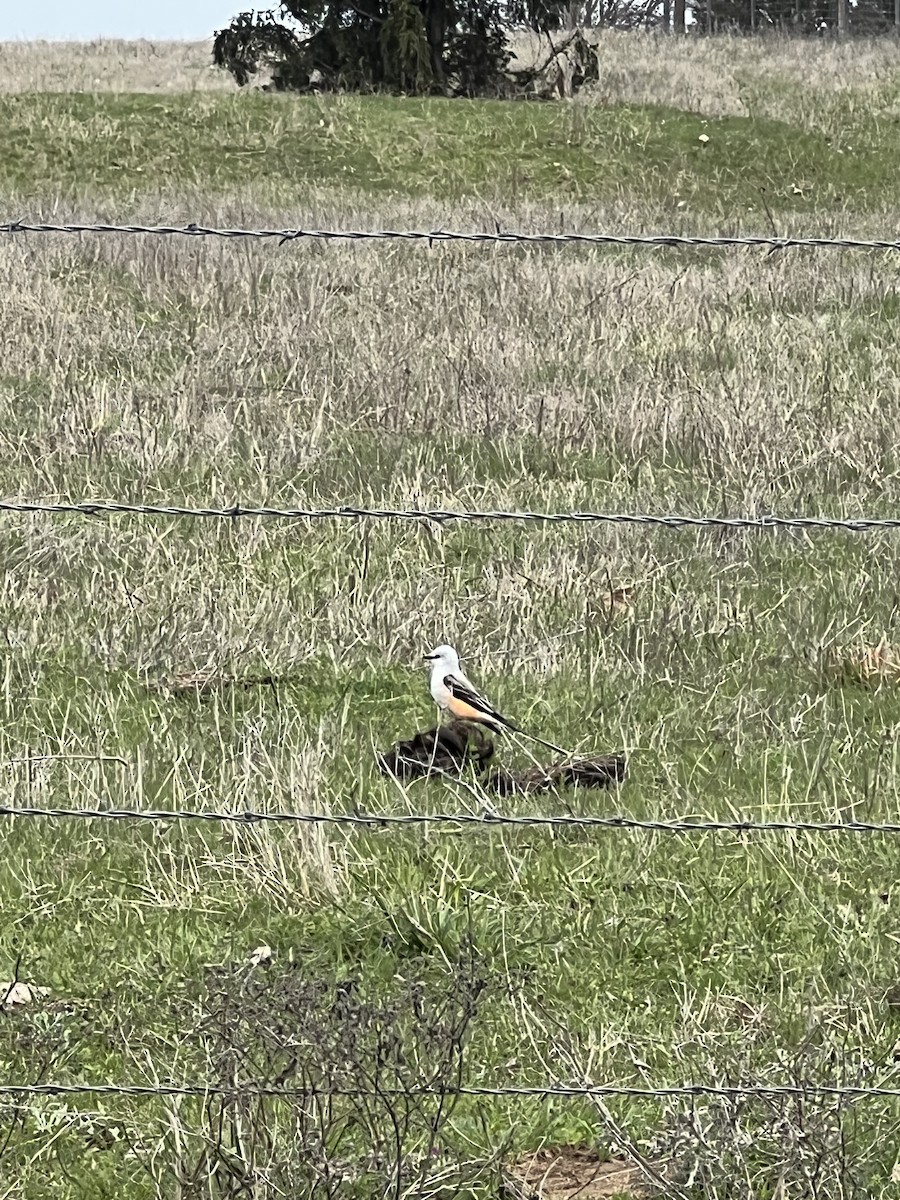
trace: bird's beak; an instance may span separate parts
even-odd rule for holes
[[[437,657],[432,654],[423,654],[423,660],[428,661],[432,661]]]

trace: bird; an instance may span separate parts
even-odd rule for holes
[[[461,668],[459,654],[453,646],[442,644],[423,656],[424,660],[431,663],[430,686],[431,694],[440,709],[461,720],[484,725],[496,733],[502,733],[507,730],[521,735],[561,754],[568,755],[565,750],[533,734],[527,733],[499,712],[475,687]]]

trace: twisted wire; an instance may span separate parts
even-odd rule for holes
[[[319,521],[332,519],[430,521],[440,524],[452,522],[502,522],[637,525],[667,527],[723,528],[736,530],[817,529],[856,532],[886,531],[900,528],[900,517],[871,517],[837,518],[821,516],[734,516],[633,513],[608,513],[588,511],[548,512],[525,510],[459,510],[344,506],[314,509],[233,504],[227,507],[196,507],[183,505],[97,500],[67,501],[36,501],[7,499],[0,501],[0,512],[60,514],[95,516],[122,514],[215,519],[266,518]]]
[[[141,1097],[160,1097],[255,1096],[271,1098],[313,1098],[317,1096],[357,1097],[375,1095],[386,1098],[415,1095],[511,1098],[585,1098],[621,1097],[637,1099],[658,1099],[684,1097],[757,1098],[790,1097],[814,1100],[841,1099],[900,1099],[900,1088],[883,1086],[802,1084],[782,1085],[724,1085],[703,1083],[652,1087],[642,1087],[612,1084],[565,1084],[443,1087],[427,1085],[411,1085],[405,1088],[379,1088],[377,1092],[362,1089],[314,1087],[299,1088],[235,1084],[230,1086],[213,1083],[162,1083],[151,1085],[106,1082],[69,1084],[47,1082],[32,1084],[0,1083],[0,1096],[115,1095]]]
[[[281,243],[302,240],[417,242],[460,242],[474,244],[528,244],[561,246],[571,244],[602,246],[681,247],[762,247],[775,251],[793,248],[900,251],[900,240],[827,237],[787,237],[744,235],[702,236],[668,234],[642,235],[587,233],[537,233],[490,231],[414,230],[372,230],[241,228],[222,228],[191,223],[182,226],[162,225],[95,223],[55,223],[12,220],[0,225],[0,233],[120,234],[229,239],[276,239]]]
[[[330,813],[279,811],[233,811],[120,808],[58,808],[27,806],[0,806],[0,817],[19,818],[77,819],[148,822],[173,822],[180,821],[245,825],[266,824],[305,824],[381,828],[435,824],[475,827],[550,828],[588,828],[681,834],[719,832],[747,835],[776,832],[827,834],[900,834],[900,822],[783,820],[645,819],[621,815],[602,816],[565,814],[506,815],[487,809],[481,812],[427,813]]]

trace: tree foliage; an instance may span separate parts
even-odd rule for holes
[[[272,68],[272,86],[278,90],[341,89],[357,91],[376,90],[413,94],[474,95],[502,94],[508,85],[509,31],[520,24],[546,34],[563,27],[571,0],[287,0],[276,10],[240,13],[214,39],[213,62],[231,72],[239,86],[244,86],[263,65]]]

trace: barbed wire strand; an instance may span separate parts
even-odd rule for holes
[[[258,1096],[275,1098],[358,1097],[376,1094],[381,1097],[400,1097],[412,1095],[550,1099],[560,1098],[622,1097],[638,1099],[658,1099],[684,1097],[737,1097],[825,1099],[842,1098],[870,1099],[875,1098],[900,1099],[900,1088],[881,1086],[804,1084],[780,1085],[734,1085],[696,1084],[650,1087],[635,1087],[623,1085],[579,1085],[557,1084],[530,1086],[457,1086],[445,1088],[427,1085],[404,1088],[379,1088],[377,1093],[361,1089],[297,1088],[235,1084],[228,1087],[212,1083],[154,1084],[77,1083],[69,1084],[48,1082],[35,1084],[0,1084],[0,1096],[113,1095],[144,1097]]]
[[[158,810],[130,808],[48,808],[28,806],[0,806],[0,817],[159,822],[189,821],[249,825],[262,823],[313,824],[378,828],[409,825],[444,824],[464,826],[536,828],[591,828],[685,834],[689,833],[722,832],[746,835],[773,832],[795,832],[820,834],[867,833],[891,835],[900,834],[900,823],[855,821],[727,820],[696,819],[656,820],[617,815],[603,816],[564,814],[504,815],[487,809],[480,813],[330,813],[275,811]]]
[[[605,524],[766,530],[785,529],[824,529],[863,532],[900,529],[900,517],[874,518],[870,517],[840,518],[817,516],[780,517],[770,514],[756,517],[742,516],[735,517],[679,514],[607,513],[588,511],[548,512],[525,510],[464,510],[380,508],[349,506],[315,509],[235,505],[224,507],[194,507],[171,504],[150,504],[102,500],[64,501],[33,501],[0,499],[0,512],[86,515],[129,514],[174,517],[225,519],[250,518],[274,518],[292,520],[372,519],[447,522],[508,522]]]
[[[845,238],[754,236],[747,235],[699,236],[669,234],[649,235],[632,235],[589,233],[532,233],[495,231],[409,230],[274,229],[270,228],[220,228],[191,223],[183,226],[159,225],[91,223],[51,223],[14,220],[0,224],[0,233],[14,234],[35,233],[152,235],[156,236],[211,237],[221,239],[276,239],[282,242],[306,240],[417,242],[458,242],[478,244],[509,244],[665,247],[763,247],[775,250],[794,248],[900,251],[900,240]]]

